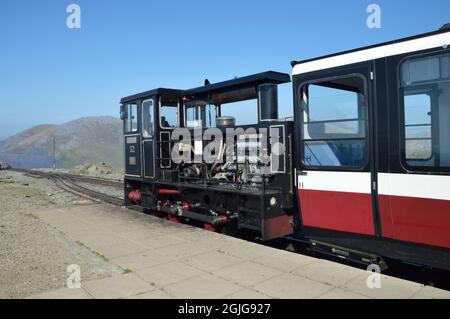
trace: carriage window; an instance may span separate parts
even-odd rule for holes
[[[142,103],[143,121],[143,128],[142,133],[144,137],[149,137],[153,136],[154,132],[154,106],[153,99],[149,99],[151,100],[147,100]]]
[[[430,96],[426,94],[413,94],[404,96],[405,116],[405,141],[406,157],[408,161],[419,160],[429,160],[432,155],[431,121],[431,103]]]
[[[125,106],[126,113],[125,124],[125,132],[136,132],[137,130],[137,104],[133,103],[134,104],[129,104]]]
[[[400,94],[404,117],[403,122],[403,132],[404,138],[402,156],[408,166],[422,170],[448,170],[450,166],[450,53],[410,59],[401,64],[401,83]]]
[[[178,108],[177,106],[169,105],[161,105],[160,110],[160,124],[162,128],[174,128],[178,126]]]
[[[367,161],[366,138],[367,105],[365,95],[365,80],[359,76],[352,76],[338,79],[305,85],[301,90],[302,104],[302,134],[303,162],[305,166],[322,167],[337,167],[354,169],[363,168]]]

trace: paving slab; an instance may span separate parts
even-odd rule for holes
[[[124,269],[129,269],[135,271],[157,265],[167,263],[173,260],[172,258],[166,255],[160,253],[156,251],[147,250],[141,252],[125,256],[114,258],[111,261],[117,265]]]
[[[145,282],[139,278],[135,275],[131,273],[132,274],[119,275],[108,278],[92,281],[86,283],[82,283],[82,286],[89,294],[98,299],[125,298],[143,293],[149,292],[156,289],[155,287]]]
[[[411,298],[414,299],[450,299],[450,292],[448,291],[437,289],[431,287],[425,286],[427,287],[424,287],[413,295]]]
[[[61,289],[60,289],[36,295],[26,298],[27,299],[93,299],[93,296],[92,296],[83,289],[81,288],[75,288],[71,289],[67,288],[63,288]]]
[[[289,272],[294,270],[298,268],[318,261],[316,260],[318,259],[307,256],[301,255],[286,251],[279,250],[275,250],[267,254],[252,259],[253,262],[268,266],[284,272]]]
[[[282,275],[275,277],[251,287],[257,291],[274,298],[291,299],[309,299],[316,298],[332,290],[335,287],[302,277],[287,273]]]
[[[128,297],[125,299],[174,299],[174,297],[163,291],[159,289],[153,291]]]
[[[269,254],[274,251],[267,247],[251,243],[244,241],[225,246],[220,248],[219,251],[232,256],[245,260],[252,260],[263,255]]]
[[[100,247],[117,244],[125,240],[112,234],[113,233],[105,232],[92,232],[86,231],[84,232],[77,232],[76,234],[72,233],[73,234],[68,234],[68,236],[85,245],[94,249]]]
[[[152,236],[140,239],[141,240],[135,240],[141,245],[147,248],[155,249],[162,248],[175,245],[186,243],[187,241],[181,238],[171,235],[162,235],[158,236]]]
[[[218,270],[213,272],[213,274],[219,277],[235,283],[249,287],[281,274],[282,272],[272,268],[259,264],[249,261],[244,262]]]
[[[232,256],[220,251],[212,251],[184,259],[182,261],[186,263],[204,271],[211,272],[222,268],[241,263],[245,260]]]
[[[305,277],[309,279],[332,285],[338,287],[352,280],[361,275],[361,271],[358,271],[353,267],[331,262],[326,260],[317,260],[313,262],[299,267],[292,271],[293,274]]]
[[[224,297],[224,299],[245,299],[249,300],[262,299],[271,299],[273,298],[263,294],[249,288],[245,288],[245,289],[239,291],[228,296]]]
[[[149,226],[144,229],[138,230],[133,229],[126,232],[123,232],[118,235],[117,236],[116,234],[117,238],[121,238],[133,241],[138,241],[138,242],[142,239],[154,238],[155,237],[162,236],[163,234],[162,232],[158,231],[156,227],[153,227]]]
[[[369,276],[373,276],[373,273],[365,271],[356,278],[341,286],[341,288],[373,298],[392,299],[400,299],[411,298],[414,294],[419,292],[424,286],[417,283],[396,278],[383,275],[380,275],[380,288],[368,288],[367,281]]]
[[[162,288],[170,284],[172,284],[197,276],[205,274],[205,272],[181,262],[177,261],[163,264],[156,266],[142,269],[137,271],[136,273],[139,277],[152,285]]]
[[[97,229],[104,230],[106,230],[110,232],[120,236],[123,233],[129,232],[131,230],[137,231],[138,230],[144,230],[146,226],[132,223],[107,223],[100,225],[96,225]]]
[[[75,227],[79,227],[81,223],[82,227],[83,228],[88,227],[88,224],[86,224],[81,221],[77,218],[75,218],[70,214],[62,212],[64,211],[58,210],[54,210],[56,211],[51,211],[54,213],[44,215],[39,213],[31,212],[48,223],[63,230],[71,229],[70,228],[70,226]]]
[[[339,288],[335,288],[330,291],[329,291],[324,294],[320,295],[317,299],[370,299],[369,297],[355,293],[349,291],[344,289]]]
[[[177,245],[170,246],[159,249],[157,251],[170,256],[176,259],[181,259],[198,255],[218,249],[219,245],[215,245],[209,242],[204,241],[202,242],[189,242]]]
[[[198,276],[173,284],[165,286],[163,290],[178,299],[216,299],[221,298],[241,290],[243,287],[225,280],[206,273],[205,275]]]
[[[109,205],[94,205],[42,210],[34,213],[41,219],[57,229],[64,232],[68,238],[81,243],[107,258],[116,265],[132,272],[125,274],[88,282],[82,282],[82,289],[62,289],[35,296],[41,298],[220,298],[258,299],[267,298],[323,298],[327,299],[342,298],[450,298],[450,292],[387,276],[381,274],[381,289],[370,289],[367,285],[367,279],[372,273],[333,262],[279,250],[185,225],[173,223],[134,211]]]
[[[123,240],[117,243],[116,243],[91,247],[97,252],[108,257],[109,259],[113,258],[131,255],[139,253],[146,250],[145,247],[133,242],[127,240]]]

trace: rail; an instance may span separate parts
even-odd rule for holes
[[[77,182],[82,182],[99,185],[113,187],[123,189],[124,185],[123,182],[94,177],[76,175],[64,173],[47,172],[24,169],[13,169],[13,171],[19,172],[32,177],[45,178],[52,181],[60,188],[68,192],[86,199],[98,202],[103,202],[119,206],[123,206],[123,199],[105,194],[77,184]]]

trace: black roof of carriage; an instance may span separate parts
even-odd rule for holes
[[[215,91],[222,91],[230,89],[237,89],[242,87],[255,86],[261,84],[270,82],[279,84],[286,83],[290,82],[290,75],[288,74],[272,71],[268,71],[256,74],[216,83],[214,83],[199,87],[183,91],[183,95],[193,95]]]
[[[162,95],[177,96],[181,95],[183,91],[182,90],[174,89],[162,88],[159,88],[155,89],[136,94],[122,98],[120,102],[121,103],[126,103],[147,98],[158,95]]]

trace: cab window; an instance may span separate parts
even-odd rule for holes
[[[160,109],[160,127],[163,128],[175,128],[179,126],[179,122],[178,105],[177,101],[165,97],[161,97],[159,111]]]
[[[143,126],[142,133],[144,137],[152,137],[154,133],[154,103],[153,99],[145,100],[142,104],[143,122]]]
[[[136,132],[137,132],[138,128],[137,118],[137,104],[135,103],[131,103],[133,104],[129,104],[125,105],[125,119],[124,117],[125,125],[125,132],[129,133]]]
[[[188,128],[199,128],[197,127],[206,128],[215,127],[216,125],[217,108],[214,104],[203,105],[199,104],[197,105],[185,106],[185,126]]]

